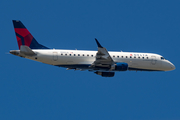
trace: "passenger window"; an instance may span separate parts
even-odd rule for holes
[[[118,56],[117,56],[118,58],[120,57]]]
[[[142,57],[143,59],[145,58],[143,57]]]
[[[131,55],[130,58],[132,58]]]
[[[61,55],[63,55],[62,53]]]
[[[84,54],[83,55],[84,57]]]
[[[66,54],[65,54],[66,56],[68,55]]]
[[[80,56],[80,54],[77,55]]]
[[[126,58],[128,58],[127,55]]]
[[[114,55],[113,57],[115,57]]]
[[[122,56],[121,56],[122,58],[124,57]]]
[[[134,58],[136,58],[135,56]]]
[[[139,59],[141,58],[139,57],[138,57]]]
[[[73,55],[76,56],[76,54]]]
[[[93,57],[93,55],[90,56]]]
[[[87,56],[89,56],[88,54]]]
[[[70,56],[72,55],[70,54],[69,54]]]
[[[147,58],[148,60],[148,57]]]

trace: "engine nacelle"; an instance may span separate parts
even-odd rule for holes
[[[101,75],[103,77],[112,77],[116,74],[113,72],[102,72],[96,71],[98,72],[93,72],[97,74],[97,75]]]
[[[116,63],[116,64],[111,66],[111,69],[117,71],[127,71],[128,68],[128,64],[126,63],[122,62],[120,63]]]

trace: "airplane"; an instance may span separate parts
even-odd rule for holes
[[[93,72],[98,75],[100,75],[103,77],[113,77],[115,74],[115,72],[128,71],[126,70],[133,71],[170,71],[175,69],[175,67],[171,62],[167,60],[162,56],[158,54],[150,53],[125,52],[113,52],[107,51],[107,49],[101,45],[97,39],[95,38],[96,44],[97,42],[98,49],[97,51],[79,50],[73,50],[55,49],[51,49],[43,45],[39,44],[29,31],[26,28],[21,21],[17,20],[13,20],[13,22],[15,33],[17,39],[19,50],[10,50],[10,53],[17,56],[41,62],[43,63],[66,68],[66,70],[78,70],[83,71],[87,70]]]

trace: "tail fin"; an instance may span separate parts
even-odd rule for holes
[[[23,45],[27,46],[32,49],[50,49],[38,43],[35,39],[31,34],[22,23],[22,22],[17,20],[13,20],[13,23],[16,36],[19,48],[20,50],[21,46],[22,45]]]

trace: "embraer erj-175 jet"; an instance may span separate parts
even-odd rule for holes
[[[79,50],[70,50],[54,49],[50,49],[38,43],[35,39],[31,34],[21,22],[22,21],[14,20],[13,19],[13,23],[17,40],[19,48],[19,50],[11,50],[10,53],[14,55],[41,62],[44,63],[56,66],[63,67],[67,68],[67,70],[71,70],[71,69],[83,71],[86,70],[91,71],[103,77],[113,77],[115,74],[115,72],[122,71],[132,70],[139,71],[167,71],[174,70],[175,66],[169,61],[165,59],[161,55],[149,53],[124,52],[108,52],[106,48],[101,46],[101,45],[96,38],[95,40],[97,44],[99,50],[95,51]]]

